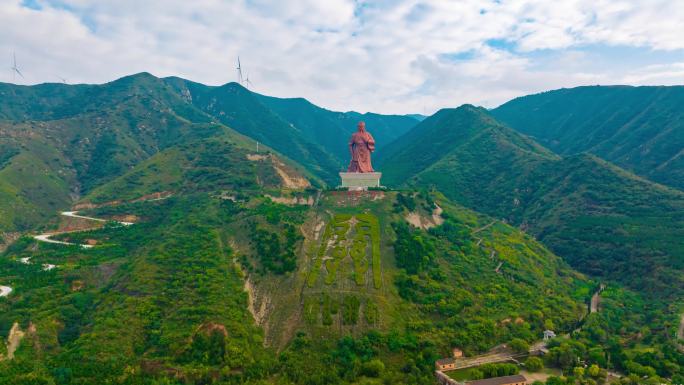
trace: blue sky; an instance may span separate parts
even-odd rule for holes
[[[287,1],[253,0],[232,1],[210,0],[0,0],[0,57],[6,56],[6,71],[0,71],[0,81],[28,84],[59,81],[63,77],[70,83],[100,83],[143,70],[159,76],[179,76],[215,86],[237,79],[235,65],[238,54],[256,92],[283,97],[303,97],[329,109],[402,113],[432,113],[438,109],[468,103],[492,107],[518,96],[564,87],[600,84],[673,85],[684,83],[684,39],[680,38],[684,16],[684,1],[633,0],[493,1],[325,0]],[[14,51],[25,78],[15,78],[9,69]]]

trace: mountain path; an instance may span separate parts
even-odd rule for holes
[[[496,223],[497,221],[495,220],[482,227],[474,230],[473,229],[472,234],[475,234],[484,230],[490,227]]]
[[[66,245],[75,246],[79,246],[83,248],[92,248],[94,245],[83,244],[79,244],[51,239],[50,237],[57,235],[88,231],[99,228],[97,227],[92,227],[88,228],[76,230],[63,231],[49,232],[33,236],[33,238],[39,241],[49,243]],[[64,211],[59,214],[68,217],[90,220],[98,222],[108,222],[109,220],[104,219],[78,215],[78,211]],[[129,226],[133,224],[133,222],[119,221],[114,221],[124,226]]]
[[[600,284],[599,288],[592,296],[590,303],[590,313],[594,313],[598,312],[599,308],[600,300],[600,296],[601,292],[605,289],[606,285],[604,284]]]

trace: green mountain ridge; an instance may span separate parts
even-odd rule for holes
[[[386,145],[408,131],[417,124],[418,119],[402,115],[383,115],[371,113],[343,112],[330,111],[319,107],[302,98],[295,98],[287,99],[257,95],[262,102],[300,130],[302,135],[321,145],[332,153],[338,161],[345,165],[348,160],[349,154],[347,143],[352,133],[356,131],[356,126],[359,121],[364,121],[376,140],[376,151],[380,154]],[[326,130],[321,130],[321,127],[326,127]]]
[[[220,126],[209,124],[210,118],[191,108],[160,81],[149,74],[123,78],[103,86],[76,86],[78,94],[68,94],[58,105],[51,87],[39,86],[33,98],[46,103],[36,105],[35,111],[25,100],[10,99],[5,110],[13,111],[18,120],[0,120],[0,137],[3,147],[12,153],[1,172],[7,175],[2,181],[4,191],[15,191],[3,208],[13,220],[3,224],[0,230],[27,229],[54,215],[57,206],[64,209],[81,194],[116,177],[160,150],[188,140],[213,136],[223,132]],[[50,166],[42,168],[39,178],[59,182],[46,182],[44,186],[53,186],[49,195],[41,194],[42,185],[32,183],[34,177],[23,166],[15,164],[14,159],[44,159],[48,153],[51,157],[43,162]],[[45,88],[52,95],[47,99],[42,96]],[[28,197],[36,198],[23,205]],[[26,216],[31,210],[38,214]]]
[[[434,384],[434,363],[458,347],[470,358],[486,352],[525,352],[549,328],[560,335],[547,344],[543,364],[572,374],[578,361],[623,373],[623,385],[677,383],[684,379],[684,358],[673,339],[680,318],[684,280],[684,192],[652,182],[588,153],[556,154],[494,118],[487,110],[469,105],[442,110],[415,125],[416,117],[331,112],[301,99],[278,99],[256,94],[234,83],[212,87],[177,78],[157,78],[144,72],[103,85],[43,85],[28,87],[0,84],[0,95],[12,96],[0,109],[0,230],[93,229],[55,234],[52,238],[93,248],[45,243],[24,235],[0,253],[0,284],[13,288],[0,302],[0,383],[169,385],[192,384]],[[380,144],[374,166],[383,173],[383,184],[403,189],[348,193],[331,189],[346,161],[346,141],[357,119],[364,119]],[[78,202],[82,214],[111,221],[101,223],[56,214]],[[475,378],[479,369],[462,374]],[[600,304],[590,311],[592,297]]]
[[[309,140],[299,129],[261,101],[267,97],[253,93],[234,83],[218,87],[211,87],[177,78],[160,79],[148,73],[139,73],[101,85],[80,85],[44,84],[33,86],[18,86],[4,83],[0,84],[0,95],[4,97],[0,109],[0,141],[2,173],[7,176],[0,181],[0,193],[3,197],[0,207],[6,214],[0,222],[0,232],[28,229],[53,217],[57,207],[65,209],[80,196],[127,172],[133,167],[157,153],[180,143],[220,136],[229,131],[236,130],[230,135],[244,147],[256,150],[256,141],[261,142],[261,151],[278,152],[281,160],[288,163],[287,157],[304,166],[316,183],[336,184],[343,160],[333,155],[320,143]],[[321,119],[314,130],[325,138],[327,132],[346,151],[346,134],[338,132],[340,125],[330,117],[339,114],[310,105],[309,109],[318,111]],[[406,117],[387,117],[365,114],[386,131],[394,124],[403,129],[416,120]],[[13,166],[13,159],[32,159],[31,175],[28,168]],[[41,145],[53,156],[48,160],[38,161],[44,154],[34,153]],[[48,194],[40,191],[42,185],[51,186]],[[346,113],[347,120],[354,118],[355,113]],[[29,181],[37,178],[44,182],[36,184]],[[238,132],[244,135],[238,140]],[[38,166],[44,171],[36,172]]]
[[[382,159],[385,183],[391,186],[432,186],[459,203],[518,225],[530,232],[582,272],[617,280],[630,287],[663,297],[679,296],[684,285],[684,268],[682,264],[684,228],[682,213],[684,209],[684,193],[645,180],[618,168],[594,156],[582,155],[560,158],[524,136],[498,123],[484,109],[464,106],[454,110],[444,110],[425,120],[404,138],[397,140],[387,152],[389,156]]]
[[[500,121],[529,136],[561,155],[589,152],[649,179],[680,189],[684,189],[684,158],[682,148],[684,141],[684,115],[680,106],[684,103],[684,86],[590,86],[550,91],[514,99],[492,110],[491,114]]]

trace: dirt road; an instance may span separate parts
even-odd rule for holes
[[[91,230],[95,228],[94,228],[77,230],[73,231],[51,232],[33,236],[33,238],[39,241],[48,243],[68,245],[79,246],[83,248],[92,248],[92,245],[82,244],[77,244],[69,242],[54,240],[49,237],[61,234],[71,233]],[[77,211],[65,211],[60,213],[62,215],[68,217],[84,219],[99,222],[109,222],[109,220],[98,218],[90,217],[79,215]],[[132,222],[116,221],[118,223],[125,226],[128,226],[133,224]]]

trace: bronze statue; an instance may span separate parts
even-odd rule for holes
[[[349,144],[349,147],[352,158],[348,168],[348,172],[367,173],[374,172],[371,163],[371,154],[375,149],[375,142],[371,134],[365,130],[365,123],[362,121],[358,123],[358,131],[352,134]]]

